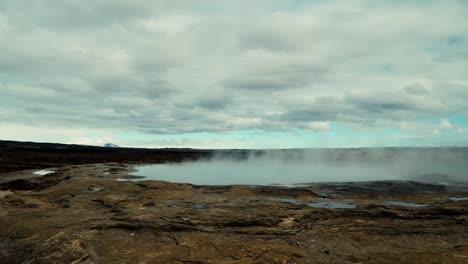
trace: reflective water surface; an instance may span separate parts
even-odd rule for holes
[[[298,205],[306,205],[310,207],[317,208],[338,209],[353,209],[358,207],[357,205],[353,204],[348,204],[332,202],[327,201],[313,202],[306,202],[295,199],[287,198],[266,198],[269,200],[280,202],[293,204]]]
[[[56,171],[50,170],[41,170],[33,172],[34,175],[44,176],[48,174],[54,173]]]
[[[457,202],[468,201],[468,197],[449,197],[448,200],[450,201]]]
[[[405,180],[427,182],[438,184],[446,184],[466,182],[468,178],[468,164],[465,152],[435,149],[431,150],[395,150],[355,149],[353,150],[334,150],[318,151],[304,150],[272,151],[244,153],[240,156],[226,154],[217,156],[207,160],[168,164],[147,165],[138,167],[135,175],[144,176],[144,180],[159,180],[182,183],[188,183],[200,185],[290,185],[323,182],[346,182],[392,180]]]
[[[381,204],[383,205],[394,206],[411,207],[427,207],[427,205],[426,204],[414,203],[409,202],[393,201],[386,201]]]

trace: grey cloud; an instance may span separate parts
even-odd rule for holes
[[[404,117],[410,117],[424,111],[430,111],[427,105],[422,104],[396,92],[377,91],[358,94],[345,94],[341,96],[324,96],[318,97],[312,102],[307,105],[297,105],[279,115],[274,117],[273,119],[288,123],[294,123],[324,121],[351,123],[368,126],[373,126],[377,119],[382,119],[392,120]]]
[[[266,77],[255,76],[250,79],[240,80],[237,78],[226,82],[226,86],[233,88],[247,89],[256,90],[261,90],[265,91],[267,90],[288,89],[295,88],[298,86],[302,86],[308,83],[303,80],[287,79],[274,80],[270,79],[272,78]]]
[[[198,104],[199,106],[204,108],[213,110],[222,109],[226,107],[231,103],[233,99],[229,97],[224,96],[218,97],[220,96],[216,96],[214,97],[204,97],[198,100]]]
[[[383,114],[388,113],[397,114],[401,114],[402,111],[415,111],[419,108],[423,108],[419,105],[415,104],[415,102],[403,94],[399,94],[397,90],[393,92],[389,91],[376,90],[371,92],[363,93],[352,93],[348,94],[345,98],[346,102],[352,106],[357,109],[362,110],[363,114],[371,115],[376,114]]]
[[[32,105],[33,106],[29,106],[25,107],[25,110],[29,112],[35,113],[39,113],[47,111],[46,110],[45,108],[40,106],[36,106]]]
[[[281,52],[296,52],[302,50],[302,45],[296,41],[278,33],[269,31],[266,29],[259,29],[256,31],[250,31],[243,34],[240,38],[240,47],[246,49],[263,49]]]
[[[430,92],[423,86],[417,83],[413,83],[415,84],[408,85],[404,87],[404,90],[409,94],[417,95],[426,94]]]
[[[466,41],[459,35],[450,37],[446,42],[446,46],[445,49],[442,49],[435,54],[432,60],[437,63],[451,63],[468,60],[468,50]]]
[[[104,26],[110,23],[119,22],[123,22],[128,19],[147,16],[151,14],[151,9],[147,9],[151,1],[141,0],[128,1],[124,0],[104,0],[89,2],[85,2],[77,0],[53,0],[33,2],[23,1],[5,0],[0,3],[0,7],[8,14],[12,16],[19,17],[24,22],[28,21],[32,24],[42,25],[46,27],[64,30],[68,30],[72,27],[78,29],[81,27],[87,27]]]
[[[136,96],[151,99],[155,99],[167,97],[168,94],[171,93],[170,85],[167,81],[161,80],[157,80],[145,79],[145,76],[139,76],[135,74],[135,76],[118,76],[104,77],[91,81],[92,84],[96,92],[99,92],[104,95],[108,95],[112,96],[117,94],[121,94],[129,96]]]
[[[335,121],[337,116],[337,113],[330,112],[326,111],[323,112],[315,110],[293,110],[295,111],[290,111],[283,114],[279,116],[279,120],[281,120],[285,122],[294,122],[301,121],[299,122],[320,121],[326,121],[331,120]]]
[[[348,102],[358,108],[370,113],[376,113],[381,114],[382,112],[386,112],[405,111],[413,109],[415,107],[408,103],[400,101],[386,100],[383,98],[379,98],[379,100],[375,100],[375,98],[359,98],[353,97],[348,99]]]
[[[317,97],[311,102],[306,104],[302,103],[298,103],[295,105],[289,106],[286,110],[279,114],[268,116],[266,117],[272,120],[279,121],[285,124],[294,124],[298,126],[303,126],[304,123],[311,122],[318,122],[339,121],[343,113],[348,113],[352,110],[345,103],[341,97],[327,95],[329,96],[321,96]]]
[[[273,66],[271,65],[267,65],[256,68],[253,66],[252,68],[248,68],[248,72],[245,72],[240,75],[232,76],[223,83],[228,87],[236,89],[267,90],[283,90],[300,88],[313,83],[321,82],[330,74],[330,70],[325,67],[312,64],[281,62]]]
[[[440,63],[448,63],[460,61],[464,61],[468,60],[468,51],[460,51],[456,52],[447,53],[439,55],[438,55],[433,58],[433,61]]]
[[[435,52],[427,47],[437,46],[448,35],[468,36],[465,13],[452,10],[455,4],[441,4],[435,7],[429,2],[424,10],[411,6],[400,7],[401,3],[384,11],[370,8],[365,3],[321,2],[294,12],[285,8],[281,1],[256,1],[248,11],[238,2],[215,0],[193,3],[189,1],[72,1],[47,0],[30,2],[9,0],[0,2],[0,79],[0,109],[3,121],[79,127],[97,127],[158,133],[180,133],[205,131],[222,132],[246,129],[275,130],[303,128],[305,122],[339,122],[364,126],[434,115],[441,116],[451,113],[467,113],[467,61],[450,57],[461,55],[466,51],[463,46]],[[399,71],[383,73],[374,71],[383,61],[396,66]],[[445,22],[428,28],[434,14],[441,15]],[[397,21],[383,27],[375,21]],[[401,16],[410,26],[406,27],[397,22]],[[441,55],[440,62],[427,60]],[[413,12],[423,15],[410,20]],[[358,17],[353,10],[361,10]]]
[[[404,111],[412,109],[412,106],[407,104],[401,103],[383,103],[375,102],[377,103],[365,101],[358,102],[360,101],[354,102],[355,103],[360,107],[372,113],[380,113],[388,111]]]

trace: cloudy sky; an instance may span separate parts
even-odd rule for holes
[[[242,148],[416,146],[468,145],[468,1],[414,1],[396,0],[392,1],[220,0],[97,0],[93,1],[71,0],[0,0],[0,139],[89,144],[99,145],[109,142],[124,146],[155,147]]]

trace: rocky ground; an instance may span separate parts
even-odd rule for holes
[[[132,167],[121,163],[106,163],[57,167],[54,173],[43,176],[33,174],[31,170],[7,173],[0,176],[0,263],[468,263],[468,200],[452,198],[468,197],[467,187],[434,185],[409,182],[386,182],[335,184],[321,184],[298,188],[233,186],[199,186],[153,181],[139,181],[121,180],[129,177]],[[407,202],[408,204],[393,205],[388,201]],[[332,207],[336,204],[344,208],[333,209],[316,207]]]

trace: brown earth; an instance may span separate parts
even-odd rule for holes
[[[448,197],[467,197],[468,193],[465,187],[453,187],[406,182],[382,182],[339,184],[320,184],[299,188],[232,186],[198,186],[155,181],[118,181],[114,178],[127,177],[132,167],[118,163],[65,166],[57,169],[55,173],[44,176],[34,176],[30,170],[0,175],[0,263],[468,263],[468,201],[451,202]],[[310,207],[305,202],[325,202],[359,205],[353,209],[331,209]],[[420,208],[380,205],[386,200],[428,204]],[[296,200],[279,200],[285,198]]]
[[[136,149],[126,148],[110,149],[86,146],[40,143],[0,141],[0,263],[468,263],[468,201],[451,201],[448,197],[468,197],[467,186],[445,186],[406,182],[381,182],[334,184],[317,184],[301,188],[231,186],[200,186],[153,181],[117,181],[116,178],[131,178],[132,164],[174,162],[208,158],[215,154],[229,154],[241,159],[252,153],[244,150],[224,151],[181,149]],[[339,162],[351,155],[366,158],[367,152],[358,149],[344,151],[334,150],[327,152],[328,157]],[[358,205],[350,209],[311,208],[307,203],[333,203]],[[409,202],[428,205],[424,207],[390,206],[381,204],[386,201]],[[34,169],[55,167],[56,172],[45,176],[33,175]],[[387,158],[400,154],[400,149],[385,150]],[[468,157],[467,149],[454,149],[453,151]]]

